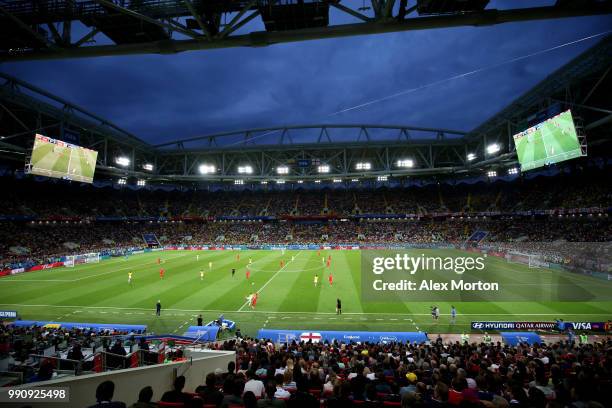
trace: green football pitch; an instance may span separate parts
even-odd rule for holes
[[[564,112],[554,119],[543,122],[539,128],[532,133],[515,138],[516,149],[522,171],[530,170],[536,168],[546,165],[578,157],[582,155],[580,146],[570,112]]]
[[[449,315],[451,303],[438,301],[434,298],[427,302],[396,301],[385,303],[361,302],[360,250],[298,251],[262,251],[175,251],[155,252],[103,260],[99,263],[31,272],[0,278],[0,308],[17,311],[22,319],[103,323],[146,324],[150,331],[159,334],[182,334],[188,326],[193,325],[198,314],[202,314],[206,323],[223,313],[227,319],[235,320],[245,335],[255,335],[260,328],[328,330],[424,331],[430,333],[454,333],[468,330],[472,320],[500,321],[514,320],[531,321],[550,321],[560,317],[570,321],[606,321],[612,317],[612,302],[544,302],[535,295],[532,302],[453,302],[458,312],[457,322],[451,325]],[[489,274],[518,277],[522,274],[564,274],[569,284],[581,285],[586,278],[588,284],[607,288],[608,282],[564,272],[536,269],[495,258],[490,261]],[[260,294],[256,310],[250,310],[245,298],[256,289]],[[429,310],[432,304],[439,305],[442,315],[436,323],[432,321]],[[335,312],[335,298],[342,298],[343,314],[339,317]],[[159,299],[163,305],[161,317],[155,316],[155,304]],[[333,259],[329,268],[322,264],[321,258],[329,256]],[[250,279],[246,279],[245,272],[250,258],[252,262]],[[315,288],[313,281],[315,273],[321,277],[321,284]],[[453,250],[437,250],[452,256],[460,252]],[[133,284],[128,284],[128,271],[133,271]],[[330,270],[334,277],[333,286],[327,280]],[[165,269],[164,280],[159,275],[160,267]],[[236,276],[231,276],[231,268],[236,268]],[[200,278],[200,270],[205,270],[204,279]],[[157,257],[162,258],[162,265],[157,264]],[[284,267],[279,266],[282,259],[285,263]]]

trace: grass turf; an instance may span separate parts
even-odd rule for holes
[[[517,302],[452,302],[459,312],[456,324],[450,324],[450,302],[440,301],[434,297],[426,302],[396,301],[385,303],[361,302],[360,251],[304,251],[263,251],[178,251],[156,252],[104,260],[99,263],[25,273],[0,279],[0,308],[17,310],[22,319],[108,323],[147,324],[151,332],[182,334],[188,326],[195,325],[196,316],[201,313],[206,323],[224,312],[226,318],[236,321],[244,334],[255,335],[260,328],[327,330],[424,331],[430,333],[452,333],[467,330],[472,320],[503,320],[548,321],[561,317],[569,321],[604,321],[611,318],[612,302],[546,302],[534,297],[533,301]],[[526,265],[510,264],[500,259],[493,262],[487,272],[492,276],[517,278],[520,274],[564,274],[564,280],[570,284],[587,280],[588,285],[608,285],[608,282],[571,274],[540,269],[529,269]],[[245,297],[254,290],[261,292],[255,312],[248,307]],[[431,304],[437,304],[443,313],[439,321],[433,323],[429,313]],[[343,315],[335,315],[335,301],[338,296],[343,300]],[[157,300],[162,300],[162,316],[156,318],[154,308]],[[253,261],[250,280],[246,279],[245,272],[250,257]],[[333,256],[329,270],[322,264],[321,257]],[[320,287],[314,287],[313,279],[315,272],[320,276]],[[334,283],[331,287],[326,279],[330,270],[334,276]],[[134,284],[128,284],[128,271],[133,271]],[[166,271],[163,281],[159,275],[160,266]],[[200,280],[200,269],[205,271],[204,279]],[[156,263],[158,256],[163,260],[161,266]],[[236,274],[232,279],[231,268],[236,268]],[[282,259],[286,262],[284,268],[279,267]],[[208,263],[214,264],[209,272]],[[523,292],[529,288],[517,288]]]

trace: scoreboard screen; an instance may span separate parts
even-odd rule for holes
[[[583,156],[582,150],[577,135],[572,116],[571,111],[567,110],[548,119],[513,136],[519,162],[521,166],[521,171],[526,171],[567,160]]]
[[[26,168],[26,172],[33,174],[49,177],[59,178],[88,183],[92,183],[96,166],[97,154],[99,152],[59,140],[36,134],[31,159]]]

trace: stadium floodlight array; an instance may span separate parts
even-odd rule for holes
[[[268,181],[264,180],[260,182],[260,184],[265,185],[269,184],[268,183]]]
[[[358,170],[371,170],[372,167],[370,162],[358,162],[355,167],[357,171]]]
[[[314,183],[318,183],[317,184],[321,183],[321,180],[315,180]]]
[[[330,166],[328,165],[319,165],[318,168],[318,173],[329,173],[330,171]]]
[[[476,155],[473,153],[468,153],[467,155],[467,159],[468,161],[472,161],[476,159]]]
[[[508,174],[510,175],[514,175],[518,174],[518,168],[514,167],[513,168],[509,168],[508,170]]]
[[[234,180],[234,185],[244,185],[244,180],[240,179],[236,179],[238,180]]]
[[[411,159],[401,159],[397,161],[397,167],[404,168],[410,168],[414,167],[414,161]]]
[[[250,165],[245,165],[241,166],[238,166],[238,173],[241,174],[252,174],[253,172],[253,167]]]
[[[121,178],[118,180],[118,184],[121,185],[126,185],[127,183],[127,179],[125,178]]]
[[[152,171],[154,167],[153,164],[147,163],[143,164],[143,169],[148,171]]]
[[[202,164],[200,165],[199,166],[199,170],[200,174],[211,174],[216,172],[216,167],[213,165],[206,164]]]
[[[487,176],[490,178],[496,177],[497,176],[497,172],[494,170],[489,170],[491,171],[487,171]]]
[[[276,180],[276,184],[285,184],[285,180],[281,179],[277,179],[279,180]]]
[[[500,151],[501,149],[501,148],[500,144],[496,143],[492,143],[486,147],[486,151],[488,155],[494,154]]]
[[[377,181],[388,181],[388,176],[386,175],[382,175],[377,177]]]
[[[129,166],[130,162],[130,159],[124,156],[120,156],[115,159],[116,164],[125,167]]]
[[[351,179],[351,182],[357,182],[360,180],[356,178],[353,179]]]
[[[287,166],[278,166],[276,170],[278,175],[285,175],[289,174],[289,167]]]
[[[343,181],[340,179],[333,179],[333,183],[340,183]]]
[[[137,186],[145,186],[146,184],[146,180],[142,179],[139,179],[137,182]]]
[[[297,180],[298,185],[299,184],[303,184],[303,180]]]

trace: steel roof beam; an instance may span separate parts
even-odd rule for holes
[[[517,22],[608,14],[612,12],[612,7],[609,2],[602,5],[584,3],[571,7],[550,6],[503,10],[491,9],[480,12],[407,18],[400,21],[383,17],[379,6],[375,8],[378,20],[374,22],[365,22],[295,30],[270,32],[262,31],[205,41],[199,39],[181,40],[168,40],[135,44],[105,45],[74,48],[63,48],[54,52],[44,51],[34,51],[2,56],[2,60],[9,61],[43,59],[82,58],[100,56],[113,56],[137,54],[164,54],[198,50],[240,47],[260,47],[274,44],[364,35],[467,26],[483,26]],[[106,0],[95,0],[98,2],[154,24],[165,25],[156,20],[116,5]],[[184,32],[185,35],[193,36],[193,32]]]

